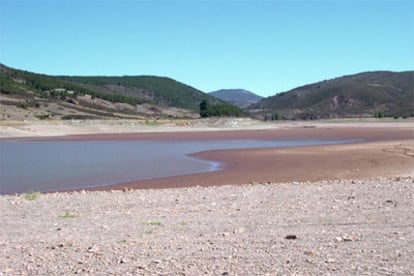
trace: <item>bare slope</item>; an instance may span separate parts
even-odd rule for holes
[[[148,115],[181,117],[198,116],[199,104],[203,99],[208,99],[213,105],[223,102],[194,88],[169,78],[152,76],[93,77],[51,76],[13,69],[0,64],[0,103],[4,119],[20,119],[17,114],[22,114],[26,117],[51,118],[87,118],[120,117],[124,118],[137,117],[147,117]]]
[[[299,119],[329,118],[342,117],[354,117],[391,116],[406,117],[413,116],[414,112],[414,71],[400,72],[378,71],[376,72],[368,72],[336,78],[296,88],[287,92],[278,94],[274,96],[264,99],[251,107],[254,111],[253,113],[267,116],[276,113],[290,119],[294,118]]]

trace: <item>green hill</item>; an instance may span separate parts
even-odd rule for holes
[[[189,116],[196,117],[199,111],[199,105],[202,100],[207,100],[213,105],[223,104],[223,102],[192,87],[166,77],[146,76],[132,76],[106,77],[94,76],[90,77],[78,76],[52,76],[24,71],[10,68],[0,63],[0,92],[3,96],[0,103],[7,107],[14,105],[18,107],[28,109],[36,107],[43,112],[35,112],[37,117],[41,116],[46,117],[48,113],[49,116],[72,117],[107,117],[116,116],[121,117],[154,115],[154,114],[177,117]]]
[[[349,117],[370,117],[374,116],[381,117],[385,116],[402,117],[414,116],[414,71],[400,72],[378,71],[376,72],[368,72],[336,78],[296,88],[287,92],[277,94],[274,96],[266,98],[254,105],[250,107],[252,114],[268,118],[275,114],[279,117],[290,119],[344,118]]]
[[[188,109],[195,111],[199,111],[199,104],[203,99],[207,99],[213,103],[221,103],[221,102],[192,87],[176,81],[170,78],[153,76],[133,76],[111,77],[102,77],[98,76],[90,77],[75,77],[61,76],[57,79],[77,85],[85,89],[104,94],[112,94],[121,95],[125,97],[142,100],[144,102],[151,102],[160,105]]]

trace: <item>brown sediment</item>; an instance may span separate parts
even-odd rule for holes
[[[53,137],[43,137],[33,138],[30,140],[42,141],[40,140],[51,141],[116,141],[139,140],[167,140],[174,141],[201,140],[244,139],[353,139],[357,138],[372,141],[404,139],[414,139],[414,131],[409,127],[376,127],[371,125],[367,127],[359,127],[330,126],[326,127],[320,126],[310,126],[298,127],[290,126],[278,128],[266,129],[228,130],[200,131],[182,131],[154,132],[102,134],[93,134],[73,135]],[[23,139],[28,140],[31,138],[24,138]],[[411,123],[409,126],[414,127]]]
[[[58,139],[84,140],[178,140],[248,139],[362,139],[363,142],[346,144],[283,148],[248,149],[238,150],[219,150],[197,153],[193,156],[223,163],[223,169],[219,171],[149,180],[124,183],[98,188],[93,190],[101,190],[125,188],[137,189],[186,187],[191,186],[205,186],[254,183],[306,181],[314,181],[336,179],[357,179],[373,177],[382,177],[412,174],[414,166],[414,131],[408,127],[322,127],[302,128],[295,127],[278,129],[260,130],[232,131],[156,133],[73,136]]]

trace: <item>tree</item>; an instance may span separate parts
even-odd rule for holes
[[[221,104],[212,105],[206,100],[202,100],[200,103],[200,115],[202,118],[211,117],[239,117],[246,116],[246,114],[242,110],[235,106],[228,104],[223,103]]]
[[[274,121],[275,120],[279,120],[280,117],[278,113],[273,113],[275,114],[272,114],[271,120]]]
[[[209,116],[210,105],[208,101],[206,100],[202,100],[200,103],[199,108],[200,106],[200,116],[203,118],[205,118]]]

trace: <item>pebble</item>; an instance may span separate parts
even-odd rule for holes
[[[0,275],[68,275],[72,274],[117,275],[197,275],[205,273],[219,275],[323,275],[332,274],[351,275],[372,274],[409,275],[414,269],[411,241],[414,237],[410,221],[414,221],[414,210],[412,178],[400,178],[398,182],[391,178],[379,179],[349,181],[325,181],[313,183],[280,184],[210,187],[197,187],[178,189],[101,192],[89,192],[42,194],[41,199],[28,203],[20,197],[10,196],[0,197],[0,218],[2,229],[0,233]],[[80,215],[70,219],[58,218],[67,210]],[[162,222],[162,226],[147,226],[147,221]]]

